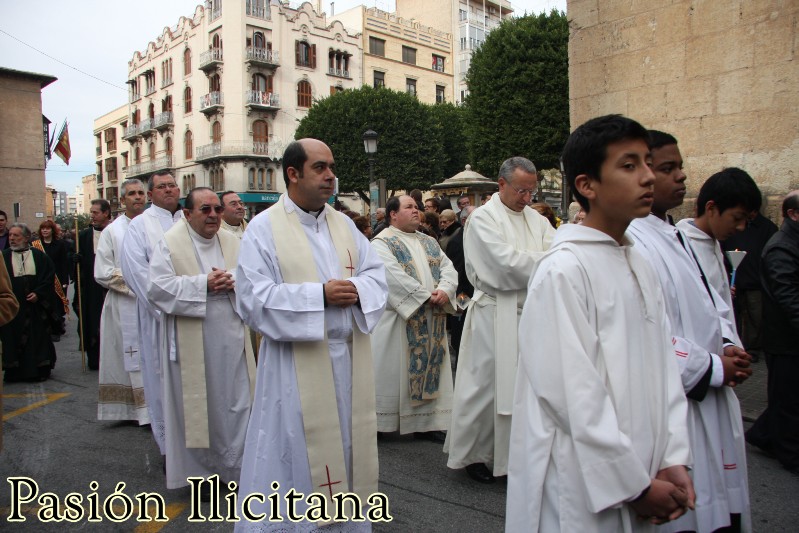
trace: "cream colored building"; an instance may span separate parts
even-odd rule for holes
[[[447,66],[447,71],[453,74],[454,83],[453,88],[454,102],[462,103],[468,93],[466,77],[474,51],[484,42],[487,34],[499,25],[501,21],[511,16],[513,12],[510,0],[396,0],[396,15],[405,19],[416,20],[453,36],[452,45],[453,66]]]
[[[89,174],[81,178],[82,185],[76,188],[76,193],[78,197],[76,201],[76,205],[77,213],[89,213],[91,200],[99,198],[98,192],[99,190],[97,184],[98,183],[96,174]]]
[[[677,136],[686,164],[689,194],[695,195],[706,178],[725,167],[736,166],[750,172],[766,195],[779,196],[799,187],[799,71],[796,28],[799,17],[799,1],[777,2],[769,0],[718,0],[702,2],[679,0],[669,2],[614,0],[568,0],[569,39],[570,116],[572,129],[592,117],[618,112],[638,120],[648,127],[665,131]],[[780,202],[772,202],[769,213],[773,216]],[[689,214],[694,207],[688,203],[681,215]]]
[[[122,134],[128,154],[127,177],[147,178],[156,170],[171,170],[184,193],[196,186],[208,186],[217,191],[236,190],[247,204],[249,217],[275,201],[285,189],[280,162],[284,148],[293,138],[296,127],[314,101],[335,91],[360,86],[361,37],[345,30],[341,22],[328,19],[307,2],[296,9],[280,3],[269,4],[266,0],[228,1],[213,0],[197,7],[193,16],[181,18],[175,26],[167,28],[141,52],[135,52],[129,64],[130,101],[127,112],[128,123]]]
[[[6,212],[9,223],[15,222],[13,204],[20,203],[20,216],[18,221],[28,224],[32,230],[37,229],[40,223],[53,212],[53,198],[46,186],[45,177],[46,159],[49,154],[49,120],[43,116],[41,94],[43,88],[56,81],[56,77],[0,67],[0,133],[0,186],[0,210]]]
[[[381,86],[415,95],[421,102],[430,104],[454,101],[456,87],[452,56],[452,34],[423,24],[416,20],[401,17],[396,13],[390,13],[361,5],[344,12],[334,17],[354,32],[361,32],[363,52],[363,84],[377,87]],[[427,2],[436,7],[439,2]]]
[[[128,125],[128,105],[124,105],[94,120],[94,131],[96,151],[96,178],[95,182],[96,194],[81,204],[88,205],[93,198],[104,198],[111,203],[112,211],[116,211],[120,208],[119,195],[119,185],[126,179],[129,160],[129,144],[122,139]]]

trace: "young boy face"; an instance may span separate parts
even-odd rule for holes
[[[749,213],[747,209],[741,205],[720,212],[717,206],[711,200],[706,207],[705,213],[711,232],[711,236],[720,241],[724,241],[736,233],[744,230]]]
[[[602,211],[605,217],[629,222],[636,218],[644,217],[649,214],[654,200],[653,187],[656,179],[648,165],[650,154],[648,146],[643,140],[624,140],[607,146],[605,159],[600,170],[600,180],[594,180],[593,186],[596,198],[591,199],[591,208],[589,215],[595,211]]]
[[[663,213],[682,204],[686,193],[685,182],[687,178],[682,169],[683,160],[677,144],[670,144],[652,150],[652,167],[655,177],[654,195],[655,194],[653,210],[657,213]]]

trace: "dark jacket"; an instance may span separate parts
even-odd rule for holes
[[[722,251],[737,250],[747,251],[746,255],[738,267],[736,275],[736,287],[739,291],[756,290],[761,290],[760,279],[760,260],[764,246],[774,234],[778,231],[778,227],[769,219],[758,213],[754,220],[748,223],[744,231],[734,234],[721,244]],[[730,273],[731,271],[730,261],[725,260],[725,265]]]
[[[761,279],[764,296],[763,332],[764,350],[767,354],[799,356],[799,223],[786,218],[780,229],[768,242],[763,251],[761,267]]]

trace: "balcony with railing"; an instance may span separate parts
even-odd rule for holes
[[[145,136],[149,136],[152,132],[153,128],[152,123],[153,125],[153,118],[148,117],[140,122],[138,126],[138,130],[139,134]]]
[[[334,68],[328,68],[328,75],[346,78],[351,79],[351,74],[349,70],[340,69]]]
[[[151,122],[151,128],[161,131],[166,129],[169,127],[174,126],[173,114],[170,110],[159,114],[154,117]]]
[[[271,13],[269,7],[269,0],[246,0],[246,15],[266,20],[271,20]]]
[[[173,82],[172,78],[171,77],[169,78],[164,78],[161,83],[161,88],[164,88],[172,84]]]
[[[249,64],[255,66],[268,67],[275,68],[279,66],[279,55],[278,51],[263,48],[247,47],[245,61]]]
[[[223,93],[218,91],[214,91],[200,97],[199,107],[201,112],[209,114],[217,112],[220,109],[224,107],[224,102]]]
[[[149,96],[155,93],[156,92],[156,88],[154,84],[153,85],[146,87],[145,90],[144,96]]]
[[[223,50],[220,48],[213,48],[200,54],[199,69],[205,71],[212,70],[223,63]]]
[[[127,177],[132,178],[153,173],[162,170],[168,170],[173,168],[172,155],[165,155],[144,163],[134,164],[127,167]]]
[[[140,130],[138,124],[133,124],[126,127],[125,126],[124,131],[122,136],[123,140],[129,140],[134,139],[140,135]]]
[[[256,91],[249,90],[245,92],[245,105],[251,109],[272,110],[276,110],[280,108],[279,94],[271,93],[272,92]]]
[[[206,145],[200,146],[195,149],[195,161],[200,162],[215,159],[258,158],[278,158],[282,157],[284,146],[277,141],[267,142],[237,141],[219,142]]]

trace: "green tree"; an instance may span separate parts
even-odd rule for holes
[[[375,178],[386,178],[387,189],[426,189],[442,177],[445,159],[440,141],[440,130],[428,108],[411,95],[387,89],[364,86],[359,89],[343,91],[315,102],[297,128],[295,138],[313,137],[322,140],[330,146],[335,158],[341,192],[357,192],[368,202],[369,172],[368,158],[364,151],[362,134],[370,128],[379,134],[378,152],[375,156]]]
[[[495,176],[501,164],[508,157],[520,155],[532,160],[538,168],[559,167],[559,157],[569,133],[568,40],[568,21],[564,13],[553,10],[550,14],[530,15],[505,21],[488,35],[484,43],[473,55],[467,78],[470,93],[466,101],[470,155],[475,169],[487,176]]]
[[[465,108],[456,106],[450,103],[444,103],[429,106],[439,135],[439,141],[442,147],[444,159],[442,170],[443,174],[433,182],[440,182],[464,170],[467,163],[469,163],[467,150],[466,113]]]
[[[61,227],[63,231],[69,231],[75,229],[75,223],[76,215],[72,214],[64,215],[66,214],[60,214],[55,217],[55,223]],[[79,229],[81,230],[85,229],[90,223],[90,215],[85,213],[81,213],[77,215]]]

